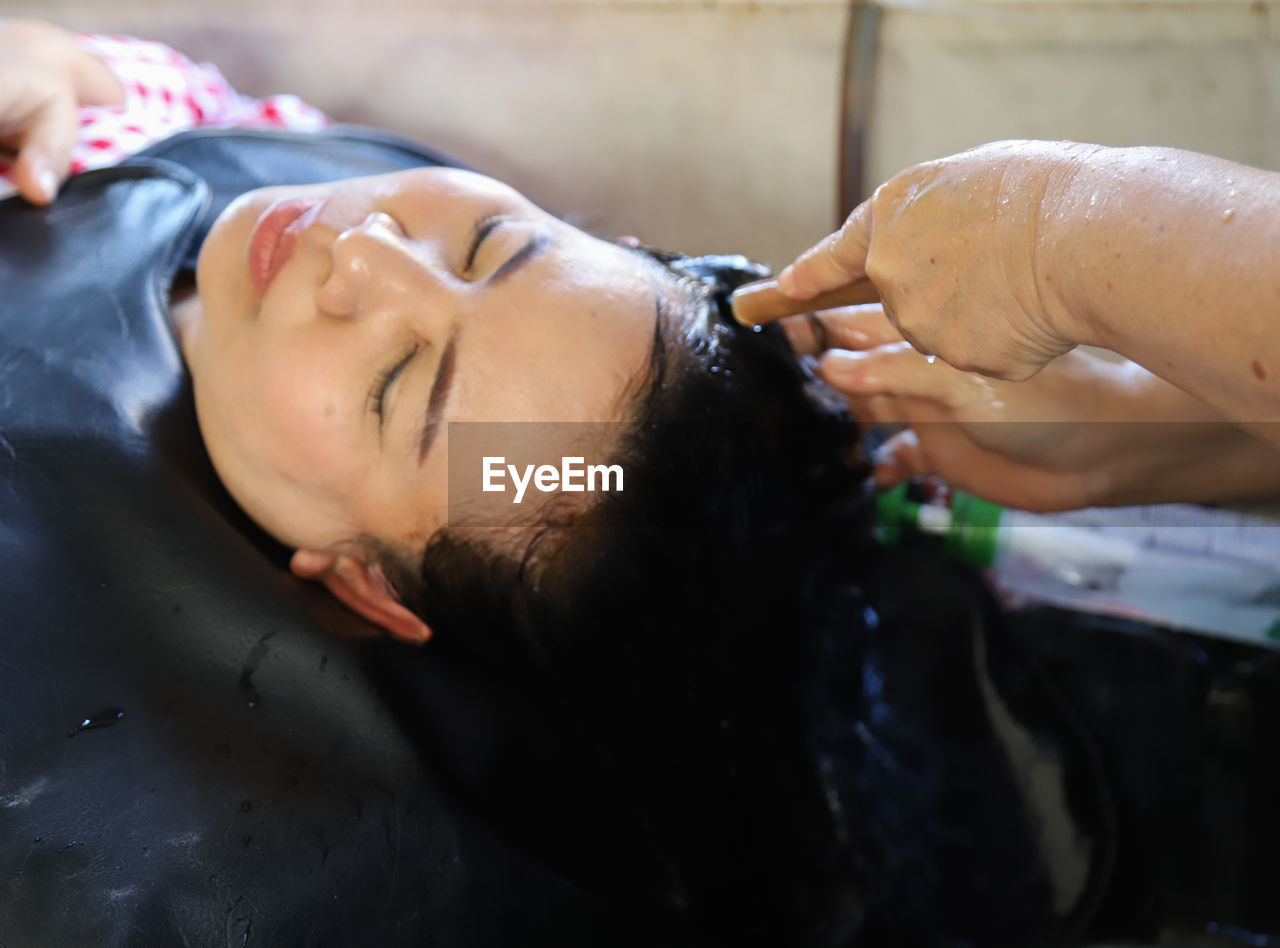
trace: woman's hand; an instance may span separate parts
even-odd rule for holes
[[[118,80],[101,61],[78,46],[71,33],[46,23],[26,20],[0,20],[0,143],[18,153],[13,170],[19,191],[32,204],[49,204],[68,174],[71,153],[78,131],[78,106],[123,104],[124,96]]]
[[[883,488],[910,477],[932,474],[995,502],[1031,510],[1054,510],[1096,505],[1252,496],[1280,490],[1280,453],[1226,422],[1212,409],[1132,363],[1114,363],[1082,351],[1067,352],[1026,383],[1003,381],[960,371],[940,361],[931,362],[907,345],[877,306],[866,305],[781,321],[797,351],[819,356],[819,372],[827,382],[847,396],[859,421],[898,428],[874,461],[877,486]]]
[[[1001,142],[912,168],[890,179],[852,213],[841,229],[805,252],[778,276],[781,290],[801,300],[868,275],[879,291],[886,313],[903,337],[921,352],[934,354],[957,368],[1005,379],[1025,379],[1078,342],[1071,319],[1039,267],[1041,222],[1080,165],[1096,147],[1046,142]]]

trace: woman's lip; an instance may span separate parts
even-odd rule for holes
[[[302,233],[317,216],[324,199],[319,196],[278,201],[271,205],[258,220],[250,236],[248,246],[248,262],[251,279],[258,297],[264,296],[272,281],[290,258]]]

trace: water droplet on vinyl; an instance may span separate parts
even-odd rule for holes
[[[123,718],[125,713],[122,708],[111,708],[88,716],[82,719],[77,726],[68,732],[67,737],[73,737],[83,731],[109,727],[113,725]]]

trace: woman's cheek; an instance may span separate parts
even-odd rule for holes
[[[366,393],[352,384],[342,385],[343,378],[336,369],[325,371],[325,363],[318,360],[309,364],[297,362],[272,372],[258,386],[257,410],[250,407],[260,421],[257,432],[262,453],[274,456],[275,466],[290,479],[326,492],[341,490],[344,485],[356,482],[372,450],[374,420],[363,411]]]

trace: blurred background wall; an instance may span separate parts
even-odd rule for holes
[[[1013,137],[1067,139],[1115,144],[1161,144],[1202,151],[1269,168],[1280,168],[1280,44],[1280,5],[1261,0],[1008,0],[1002,3],[972,2],[887,3],[881,22],[868,161],[870,180],[879,180],[903,166],[984,142]]]
[[[847,0],[25,0],[0,0],[0,14],[41,17],[76,29],[133,33],[167,41],[198,59],[212,59],[246,93],[296,92],[342,120],[381,125],[437,146],[520,187],[537,200],[603,234],[635,233],[650,243],[691,251],[736,250],[779,265],[834,226]],[[1280,57],[1272,37],[1273,4],[1262,0],[888,0],[872,6],[874,35],[858,74],[865,76],[867,182],[876,182],[905,165],[996,138],[1019,136],[1175,144],[1278,168]]]

